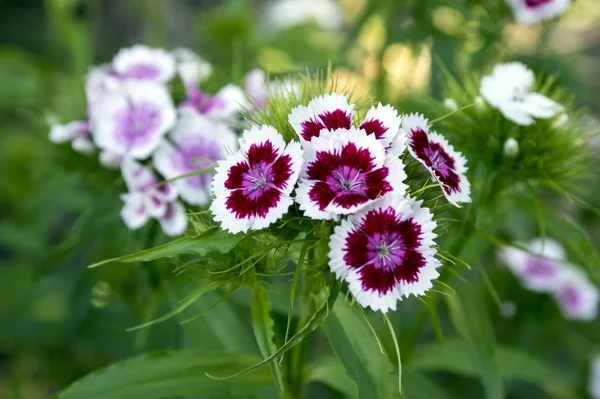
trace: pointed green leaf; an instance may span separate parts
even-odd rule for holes
[[[206,377],[205,372],[229,373],[241,367],[246,367],[257,362],[258,358],[246,355],[217,352],[177,351],[162,351],[144,355],[119,362],[83,377],[61,392],[54,395],[51,399],[155,399],[182,396],[190,397],[207,396],[220,396],[231,397],[232,395],[262,393],[264,398],[264,391],[273,385],[269,372],[261,371],[241,377],[232,382],[217,381]]]
[[[373,334],[365,321],[361,316],[358,310],[339,300],[333,312],[323,325],[324,330],[333,350],[344,366],[348,375],[353,379],[358,386],[360,399],[381,398],[403,398],[398,389],[398,374],[393,365],[386,355],[382,353]]]
[[[134,262],[146,262],[158,259],[177,256],[184,254],[197,254],[203,256],[210,252],[215,251],[222,253],[227,253],[232,249],[244,238],[243,234],[232,235],[223,230],[215,228],[212,228],[197,236],[181,238],[159,246],[123,256],[102,261],[89,266],[89,268],[94,268],[108,263],[117,262],[129,263]]]
[[[254,288],[254,293],[252,301],[251,310],[254,334],[260,351],[264,359],[267,358],[278,350],[274,342],[275,330],[274,332],[275,325],[273,320],[270,315],[271,311],[271,303],[266,291],[259,281],[257,281]],[[283,381],[280,366],[276,358],[270,361],[271,370],[276,386],[281,397],[283,396],[284,390]]]
[[[337,357],[333,356],[326,357],[321,357],[313,363],[307,366],[307,382],[313,381],[320,382],[336,390],[353,399],[358,398],[358,388],[356,384],[348,375],[343,365]]]

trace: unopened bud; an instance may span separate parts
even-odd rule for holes
[[[569,119],[568,115],[563,113],[556,118],[552,124],[552,127],[556,129],[559,129],[565,126],[569,120]]]
[[[486,106],[484,98],[481,96],[476,96],[474,100],[476,104],[476,108],[479,110],[481,110],[485,109]]]
[[[445,108],[449,110],[450,111],[455,111],[459,109],[458,105],[454,99],[450,98],[446,98],[443,103]]]
[[[99,156],[99,162],[105,167],[109,169],[119,169],[124,158],[120,154],[108,151],[102,151]]]
[[[516,314],[517,308],[516,304],[512,301],[505,301],[500,304],[500,311],[501,315],[505,318],[511,318]]]
[[[71,143],[72,148],[76,151],[83,154],[87,155],[91,155],[97,150],[92,140],[86,137],[76,137]]]
[[[513,158],[514,157],[518,154],[519,150],[519,143],[513,138],[508,138],[504,144],[503,149],[504,155],[507,157]]]

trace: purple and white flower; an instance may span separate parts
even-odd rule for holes
[[[136,45],[129,48],[121,49],[114,58],[112,62],[112,68],[119,77],[123,79],[135,79],[151,81],[159,83],[165,83],[169,81],[174,77],[176,68],[175,59],[170,53],[162,49],[151,48],[143,45]]]
[[[276,81],[267,81],[267,76],[265,72],[260,69],[255,69],[250,71],[246,74],[244,87],[250,98],[251,102],[254,107],[259,109],[264,107],[268,98],[273,95],[280,96],[293,96],[298,97],[299,91],[298,83],[291,80]]]
[[[190,85],[186,87],[188,99],[179,105],[180,109],[185,112],[190,111],[218,120],[225,122],[231,122],[236,120],[237,116],[242,109],[247,106],[247,102],[244,93],[241,88],[233,84],[228,84],[213,96],[209,95],[205,93],[195,85]]]
[[[127,226],[131,229],[141,228],[150,218],[158,219],[164,232],[168,235],[181,235],[187,227],[187,219],[185,215],[185,209],[182,204],[177,201],[177,191],[170,183],[160,184],[153,172],[148,168],[127,157],[122,163],[122,175],[130,192],[121,196],[125,204],[121,212],[121,216]]]
[[[51,142],[58,144],[70,141],[73,149],[78,152],[88,155],[92,154],[97,150],[91,138],[90,125],[88,121],[74,121],[66,124],[56,124],[51,127],[49,137]]]
[[[339,219],[340,215],[352,214],[385,194],[393,191],[403,196],[408,188],[403,182],[406,178],[402,162],[395,156],[386,156],[384,145],[373,135],[368,135],[363,129],[351,128],[349,129],[337,129],[316,137],[304,143],[305,156],[301,179],[296,194],[296,200],[306,216],[316,219]]]
[[[527,289],[538,292],[554,292],[557,287],[560,283],[561,273],[565,263],[565,251],[561,244],[554,240],[549,238],[537,238],[529,242],[519,244],[523,249],[512,247],[503,247],[498,252],[499,259],[505,264]]]
[[[254,127],[244,132],[240,141],[240,150],[218,163],[212,187],[215,197],[210,207],[215,220],[221,223],[222,228],[232,233],[244,232],[266,228],[284,215],[294,202],[290,195],[298,178],[302,165],[303,152],[300,143],[293,141],[287,144],[275,128],[268,126]]]
[[[436,224],[430,211],[422,206],[422,202],[397,194],[387,194],[351,216],[336,227],[330,241],[329,265],[331,270],[338,278],[348,282],[350,290],[361,305],[377,311],[385,312],[396,309],[396,302],[411,295],[420,296],[433,287],[432,281],[439,276],[440,262],[435,258],[436,252],[434,240],[436,236],[434,232]]]
[[[107,151],[102,151],[99,155],[99,162],[105,167],[109,169],[119,169],[123,161],[123,156],[119,154],[113,152]]]
[[[151,154],[167,131],[174,126],[176,118],[176,112],[170,95],[165,86],[143,81],[125,81],[116,92],[105,93],[98,101],[91,116],[93,137],[96,144],[101,149],[136,159],[145,159]]]
[[[506,0],[511,7],[516,20],[520,23],[530,25],[535,24],[543,20],[553,18],[564,13],[571,4],[571,0]]]
[[[110,64],[103,64],[92,68],[87,75],[85,83],[85,90],[88,107],[88,116],[91,117],[100,100],[106,96],[107,94],[116,92],[122,84],[122,80],[115,73]]]
[[[443,192],[449,202],[455,205],[471,201],[470,196],[470,184],[466,176],[467,169],[465,157],[453,148],[443,136],[434,132],[429,132],[428,120],[419,114],[411,114],[403,118],[402,127],[408,135],[408,149],[411,155],[422,164],[431,174],[434,180],[440,183]]]
[[[301,105],[293,109],[288,118],[290,123],[302,142],[310,142],[313,138],[321,136],[322,130],[351,129],[353,117],[355,113],[354,108],[354,104],[349,104],[347,97],[335,93],[317,97],[306,106]]]
[[[584,272],[575,266],[567,265],[559,270],[558,286],[554,290],[553,295],[564,317],[570,320],[591,321],[597,318],[598,311],[598,304],[600,297],[598,289],[588,278]]]
[[[363,122],[358,127],[364,130],[370,135],[374,135],[383,145],[386,150],[386,155],[400,156],[406,148],[406,142],[407,138],[406,133],[401,128],[402,117],[398,115],[397,111],[390,105],[383,106],[381,103],[376,107],[374,106],[370,108],[365,117]]]
[[[535,81],[534,73],[524,65],[517,62],[504,64],[496,65],[491,75],[483,77],[481,82],[480,93],[491,106],[497,109],[508,119],[519,125],[525,126],[535,124],[534,118],[549,119],[564,111],[564,107],[541,94],[530,91]]]
[[[590,367],[590,375],[589,386],[588,391],[591,399],[600,399],[600,354],[597,354],[592,360]]]
[[[163,141],[153,155],[153,162],[156,169],[169,180],[200,170],[211,169],[213,162],[225,159],[227,154],[237,150],[237,136],[228,126],[222,123],[197,114],[192,114],[181,117],[174,129],[168,134],[172,142]],[[209,202],[212,195],[211,188],[212,173],[207,173],[201,175],[191,176],[175,180],[173,183],[184,200],[190,204],[203,205]]]

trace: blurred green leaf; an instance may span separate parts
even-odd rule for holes
[[[323,327],[332,348],[345,367],[347,374],[355,381],[358,386],[360,398],[369,399],[374,398],[403,398],[398,389],[398,374],[389,359],[380,349],[371,330],[356,309],[342,301],[337,302],[332,313],[325,321]]]
[[[307,381],[318,381],[352,398],[358,398],[358,388],[354,380],[351,379],[346,372],[344,366],[337,357],[333,356],[321,357],[307,367]]]
[[[195,254],[203,256],[213,251],[223,253],[227,253],[237,245],[244,237],[242,234],[232,235],[223,230],[216,228],[212,228],[197,236],[191,237],[186,237],[152,248],[127,255],[102,261],[89,266],[91,268],[98,267],[105,264],[115,262],[122,262],[126,263],[137,262],[145,262],[168,257],[172,257],[184,254]]]
[[[173,351],[161,351],[122,361],[85,376],[63,391],[54,395],[51,399],[147,399],[183,396],[245,395],[263,392],[272,385],[271,374],[260,370],[254,373],[238,378],[234,382],[213,380],[204,373],[229,373],[235,370],[255,363],[258,359],[248,355],[213,352]]]
[[[275,335],[275,324],[271,316],[271,306],[269,298],[266,291],[258,280],[255,284],[251,308],[254,334],[261,353],[264,358],[267,358],[275,353],[277,349],[274,341]],[[283,381],[280,366],[276,358],[270,361],[271,370],[278,392],[282,398],[284,391]]]

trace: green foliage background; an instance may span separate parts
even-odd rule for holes
[[[247,70],[259,66],[276,76],[331,66],[340,77],[365,76],[355,87],[406,112],[431,107],[432,118],[445,113],[429,97],[442,100],[447,94],[445,68],[456,77],[473,79],[501,60],[521,60],[541,74],[553,75],[573,96],[576,105],[592,119],[600,110],[600,6],[595,0],[578,0],[560,24],[548,23],[528,30],[510,25],[510,12],[502,0],[401,0],[343,1],[348,21],[341,31],[323,31],[310,24],[273,34],[264,23],[264,1],[88,0],[0,0],[0,371],[0,398],[45,398],[68,387],[74,380],[96,371],[55,398],[277,397],[272,375],[278,375],[278,361],[226,383],[206,376],[228,376],[257,363],[280,347],[287,328],[290,275],[271,286],[245,287],[231,293],[228,286],[205,286],[202,281],[172,272],[187,257],[169,258],[86,269],[89,264],[163,244],[168,241],[152,223],[135,232],[128,231],[119,218],[119,193],[125,189],[118,173],[101,169],[95,161],[46,139],[51,124],[85,117],[83,77],[91,65],[108,61],[118,49],[139,42],[154,46],[190,47],[214,64],[216,72],[205,86],[215,90],[231,80],[240,83]],[[498,201],[493,208],[480,210],[480,219],[488,235],[476,235],[461,250],[473,270],[453,267],[467,282],[448,276],[455,293],[423,303],[414,299],[404,301],[390,317],[402,356],[403,387],[406,398],[585,398],[590,356],[600,350],[600,323],[565,322],[550,297],[525,291],[509,273],[495,264],[494,244],[546,233],[564,243],[572,260],[589,271],[595,282],[600,284],[599,227],[600,190],[596,162],[581,194],[590,207],[568,201],[554,191],[541,189],[535,197],[526,190],[511,201]],[[394,343],[385,320],[377,313],[364,318],[340,296],[334,307],[326,298],[303,298],[328,316],[321,328],[307,339],[305,354],[287,353],[283,359],[306,356],[301,381],[286,381],[292,385],[305,383],[305,398],[395,398],[399,374]],[[150,321],[174,309],[182,311],[167,321],[129,332],[125,330]],[[511,318],[502,317],[499,300],[515,302],[518,312]],[[442,247],[448,247],[464,231],[459,227],[446,234]],[[311,318],[294,307],[294,326]],[[457,119],[449,118],[443,127],[456,132]],[[384,61],[396,53],[405,54],[393,63]],[[229,244],[219,241],[217,252]],[[106,370],[94,371],[121,360]]]

